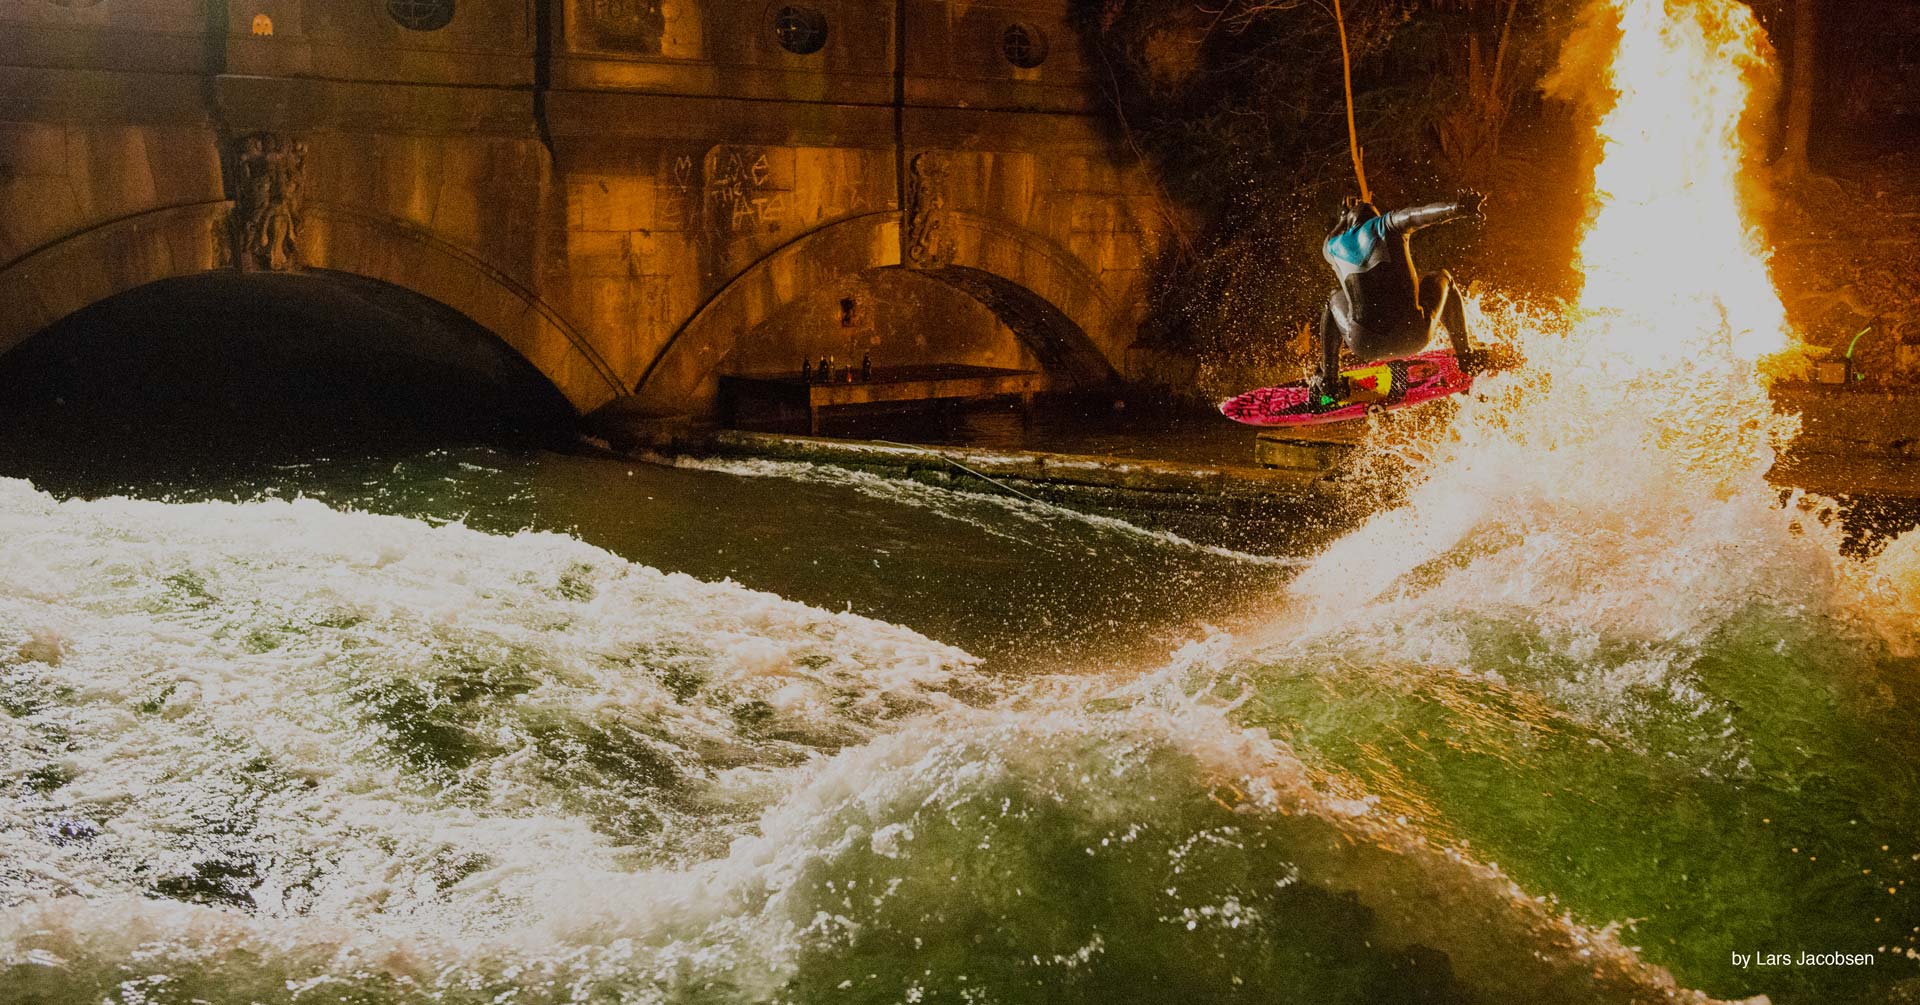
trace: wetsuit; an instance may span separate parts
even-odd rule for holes
[[[1364,362],[1404,357],[1423,350],[1436,323],[1445,325],[1461,364],[1470,368],[1479,361],[1469,344],[1461,301],[1446,270],[1421,274],[1412,261],[1408,238],[1420,228],[1464,217],[1477,217],[1482,196],[1464,192],[1460,200],[1404,209],[1371,218],[1327,238],[1322,253],[1340,281],[1323,312],[1319,331],[1321,358],[1319,374],[1324,380],[1338,374],[1341,342]]]

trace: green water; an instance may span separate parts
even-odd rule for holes
[[[1700,609],[1669,635],[1568,615],[1564,598],[1490,597],[1477,571],[1526,534],[1484,536],[1401,578],[1391,600],[1318,621],[1285,596],[1301,565],[1282,547],[1240,552],[1116,519],[810,466],[746,462],[675,469],[499,444],[354,454],[344,450],[187,472],[80,463],[38,473],[47,494],[6,482],[0,692],[6,712],[0,898],[17,916],[0,934],[0,1000],[24,1002],[359,1001],[1657,1001],[1769,994],[1776,1002],[1895,1001],[1920,919],[1907,894],[1920,853],[1909,657],[1784,572],[1742,578],[1751,549],[1696,575]],[[1730,953],[1873,952],[1873,967],[1736,967]],[[1582,587],[1627,606],[1631,588]],[[78,501],[110,491],[159,501]]]
[[[1247,669],[1261,684],[1245,715],[1291,741],[1309,763],[1380,801],[1380,811],[1406,816],[1500,867],[1527,889],[1547,891],[1577,917],[1595,924],[1634,918],[1628,941],[1693,984],[1730,997],[1766,990],[1780,1000],[1845,1000],[1911,966],[1896,956],[1920,940],[1919,833],[1912,794],[1920,745],[1909,724],[1918,665],[1787,611],[1763,611],[1727,627],[1681,658],[1683,687],[1637,696],[1631,712],[1595,721],[1548,697],[1562,680],[1674,656],[1632,646],[1597,652],[1579,666],[1551,657],[1551,644],[1509,623],[1474,626],[1471,666],[1501,668],[1499,681],[1449,667],[1381,664],[1339,675],[1319,672],[1327,651]],[[1760,976],[1732,964],[1731,952],[1875,953],[1875,968],[1790,968]]]

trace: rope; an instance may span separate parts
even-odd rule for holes
[[[1351,75],[1351,59],[1340,0],[1332,0],[1341,48],[1346,115],[1351,155],[1361,199],[1368,202],[1372,201],[1369,187],[1364,170],[1361,147],[1358,140],[1354,109],[1354,99]]]
[[[999,488],[1008,493],[1026,500],[1043,505],[1049,505],[1042,500],[1013,488],[993,478],[960,463],[944,453],[919,446],[882,440],[873,441],[894,447],[914,450],[923,454],[935,457],[960,470]]]

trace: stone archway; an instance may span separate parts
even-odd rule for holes
[[[1050,301],[1021,284],[982,269],[967,266],[949,265],[920,271],[966,293],[992,311],[1033,352],[1047,372],[1061,376],[1077,385],[1095,384],[1111,378],[1115,370],[1074,321]]]
[[[873,269],[902,268],[957,288],[988,308],[1020,338],[1053,377],[1067,385],[1083,386],[1117,379],[1116,361],[1126,345],[1124,327],[1093,276],[1069,253],[1042,238],[988,218],[964,213],[948,213],[949,251],[937,262],[918,267],[903,260],[901,216],[893,211],[858,216],[814,231],[772,252],[729,282],[670,338],[637,381],[629,404],[639,413],[664,415],[711,409],[717,397],[718,377],[740,338],[801,295]]]
[[[995,310],[1042,358],[1083,384],[1116,379],[1126,350],[1137,334],[1127,314],[1111,302],[1098,278],[1068,249],[1038,234],[989,217],[963,211],[947,210],[942,213],[941,247],[931,260],[908,264],[963,289]]]
[[[303,267],[346,274],[400,288],[451,308],[501,339],[551,382],[578,415],[594,411],[623,394],[621,383],[586,338],[534,293],[505,273],[426,230],[392,219],[326,203],[310,203],[303,209],[300,260]],[[111,221],[46,246],[0,270],[0,353],[87,306],[158,281],[232,270],[229,219],[235,203],[226,199],[171,207]]]

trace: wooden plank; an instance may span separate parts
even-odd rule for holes
[[[953,364],[931,364],[876,369],[868,380],[818,382],[806,380],[798,373],[767,375],[728,375],[721,378],[722,406],[730,424],[738,426],[805,425],[817,435],[824,409],[924,401],[981,399],[1018,395],[1027,404],[1034,394],[1049,390],[1052,382],[1044,373]]]
[[[1044,389],[1044,378],[1036,372],[1016,375],[885,382],[878,381],[812,385],[811,404],[815,407],[822,407],[919,400],[986,397],[1036,392]]]

